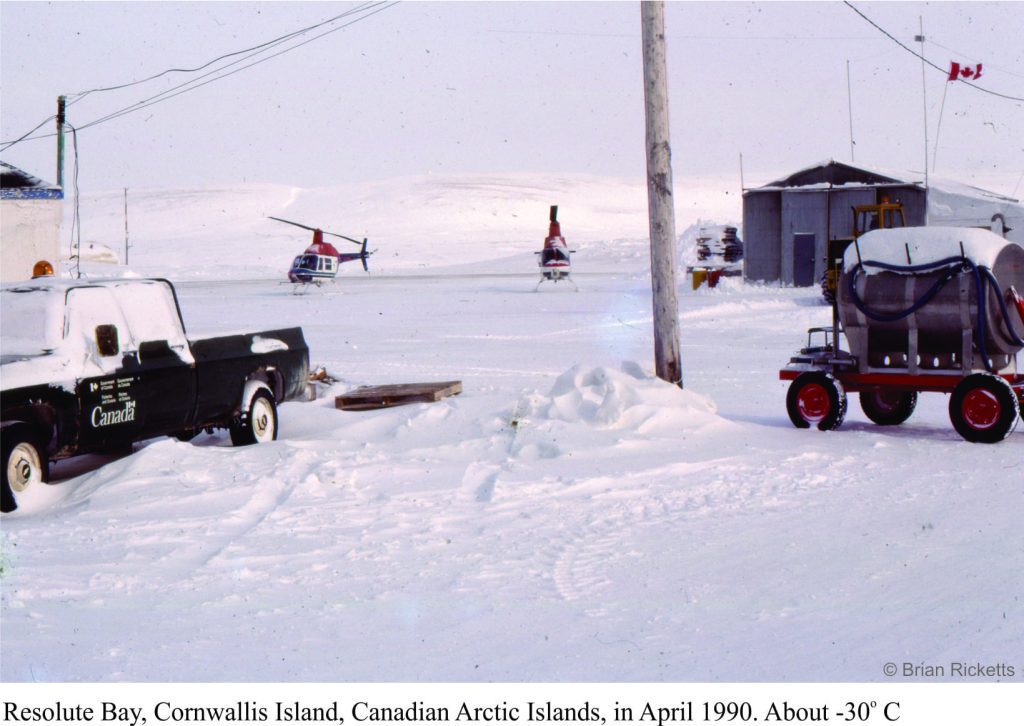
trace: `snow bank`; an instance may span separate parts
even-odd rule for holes
[[[713,401],[705,396],[681,389],[646,373],[637,362],[625,361],[618,370],[606,367],[585,369],[578,365],[559,376],[548,395],[532,397],[525,408],[529,417],[585,424],[599,428],[631,430],[644,434],[660,431],[691,430],[720,421]]]
[[[118,254],[108,245],[93,241],[89,241],[82,244],[79,254],[83,262],[108,265],[117,265],[121,263]]]

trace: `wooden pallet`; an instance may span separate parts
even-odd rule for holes
[[[435,402],[449,396],[456,395],[462,392],[461,381],[398,384],[377,386],[364,386],[335,397],[335,405],[337,409],[353,411],[378,409],[420,402]]]

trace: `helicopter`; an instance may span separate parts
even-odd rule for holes
[[[334,279],[342,263],[359,259],[362,263],[364,270],[368,272],[367,258],[374,252],[367,252],[367,238],[363,239],[361,243],[357,240],[346,236],[277,217],[269,216],[268,218],[314,232],[312,242],[301,255],[295,257],[288,272],[288,278],[291,283],[315,284],[320,285],[323,281]],[[330,242],[325,242],[323,238],[325,234],[340,238],[361,246],[361,251],[357,253],[340,253]]]
[[[552,281],[556,283],[560,280],[569,280],[575,287],[575,283],[570,279],[571,263],[571,255],[575,250],[570,249],[561,234],[560,225],[557,219],[558,206],[553,204],[550,208],[549,218],[550,222],[548,235],[545,240],[543,249],[535,253],[538,257],[538,265],[540,269],[541,279],[535,290],[545,281]]]

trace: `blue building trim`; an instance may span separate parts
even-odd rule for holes
[[[45,199],[54,200],[62,200],[64,196],[62,188],[4,188],[0,190],[0,199],[29,200]]]
[[[64,193],[62,187],[48,183],[6,162],[0,161],[0,199],[29,200],[64,200]]]

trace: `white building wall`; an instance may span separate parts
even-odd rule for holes
[[[42,260],[50,262],[56,273],[60,274],[59,234],[62,217],[63,199],[11,199],[0,200],[0,282],[20,281],[30,279],[35,262]]]

